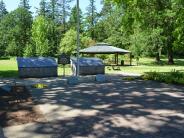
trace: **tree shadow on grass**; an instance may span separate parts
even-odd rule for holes
[[[18,71],[14,70],[10,70],[2,71],[0,69],[0,78],[11,78],[12,77],[17,78],[18,76]]]
[[[10,58],[8,57],[0,57],[0,60],[10,60]]]
[[[70,138],[79,136],[84,137],[109,138],[111,137],[118,138],[142,138],[146,137],[153,138],[161,137],[168,138],[178,137],[176,138],[183,138],[184,134],[184,130],[183,126],[184,120],[184,96],[183,87],[173,85],[169,85],[152,81],[134,80],[136,81],[118,81],[101,84],[93,83],[85,83],[73,86],[65,86],[58,82],[52,83],[49,89],[39,90],[33,90],[32,93],[34,98],[38,104],[43,105],[42,108],[46,110],[48,105],[50,105],[49,110],[51,111],[46,113],[46,116],[50,117],[50,123],[54,131],[53,133],[58,137],[65,137]],[[39,127],[34,131],[46,133],[48,128]]]

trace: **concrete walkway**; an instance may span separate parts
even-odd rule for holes
[[[67,78],[70,76],[65,76],[67,77],[58,77],[42,78],[30,78],[26,79],[10,78],[5,78],[1,79],[0,77],[0,86],[13,84],[17,83],[15,84],[22,84],[28,86],[29,86],[39,83],[43,83],[49,85],[56,84],[56,83],[60,84],[67,85]],[[118,74],[110,74],[106,75],[107,80],[110,81],[115,80],[119,80],[123,77],[137,77],[141,76],[141,74],[129,73],[122,73]],[[83,76],[79,77],[79,81],[82,83],[87,82],[94,82],[95,80],[95,75],[91,75],[89,76]]]
[[[41,110],[47,119],[47,123],[38,124],[32,123],[24,125],[5,128],[3,129],[5,137],[12,138],[26,138],[30,137],[39,138],[75,138],[79,137],[100,138],[170,138],[184,138],[184,87],[149,81],[135,80],[137,81],[129,81],[117,80],[117,81],[100,84],[94,83],[83,83],[73,86],[64,85],[58,81],[54,82],[50,82],[49,88],[43,90],[32,89],[32,94],[37,105],[39,105]]]
[[[27,124],[21,125],[8,127],[3,129],[4,134],[2,134],[6,137],[4,138],[52,138],[54,134],[53,133],[54,131],[50,125],[51,124],[45,123],[29,123]]]
[[[0,138],[4,138],[4,133],[2,128],[0,126]]]

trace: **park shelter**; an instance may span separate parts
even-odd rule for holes
[[[79,58],[79,66],[80,70],[79,71],[79,75],[90,75],[105,74],[105,66],[102,60],[98,58]],[[71,58],[71,64],[73,75],[76,75],[77,73],[77,59],[75,58]]]
[[[57,68],[58,66],[55,59],[53,58],[38,57],[37,59],[37,57],[29,58],[18,57],[17,59],[18,69],[19,77],[24,78],[29,78],[33,77],[34,78],[51,77],[56,77],[57,75]]]
[[[117,57],[121,54],[130,54],[130,66],[131,64],[131,52],[127,50],[115,47],[105,43],[97,43],[96,45],[92,46],[89,47],[81,50],[80,51],[81,54],[114,54],[115,56],[115,63],[117,66],[119,62],[118,59],[120,57]]]

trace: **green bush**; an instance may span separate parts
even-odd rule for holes
[[[179,72],[179,71],[174,70],[170,72],[149,72],[145,73],[142,77],[142,79],[147,80],[153,80],[167,83],[171,84],[169,83],[176,84],[184,84],[184,74],[183,72]]]
[[[138,78],[132,77],[124,77],[126,78],[122,78],[122,80],[133,81],[137,79]]]

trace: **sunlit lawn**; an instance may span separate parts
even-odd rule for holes
[[[145,72],[155,71],[158,72],[169,72],[173,70],[176,70],[184,72],[184,59],[176,59],[175,61],[175,65],[167,65],[167,61],[166,59],[162,59],[162,61],[160,65],[156,64],[154,59],[150,58],[141,58],[139,62],[139,66],[137,66],[135,61],[133,61],[133,65],[135,66],[122,66],[120,71],[114,71],[111,67],[110,70],[108,69],[106,69],[106,72],[109,73],[123,72],[132,73],[138,73],[143,74]]]
[[[10,59],[4,60],[0,60],[0,77],[17,77],[18,75],[17,69],[18,70],[17,66],[16,59],[12,58],[13,59],[8,60]]]
[[[15,58],[11,58],[9,61],[9,59],[5,60],[0,60],[0,77],[18,77],[18,70],[17,63]],[[71,75],[71,70],[68,65],[67,67],[66,65],[65,74],[67,75]],[[63,75],[63,66],[59,66],[58,71],[58,73],[60,76]]]
[[[122,66],[119,71],[117,70],[113,70],[112,67],[106,67],[106,73],[120,73],[124,72],[129,73],[138,73],[142,74],[145,72],[155,71],[160,72],[169,72],[173,70],[175,70],[184,71],[184,59],[179,59],[175,60],[176,64],[174,65],[167,65],[165,59],[161,60],[163,61],[161,65],[159,65],[155,64],[154,59],[148,58],[141,58],[139,62],[139,66],[134,65],[136,64],[134,60],[133,62],[134,66]],[[16,60],[17,59],[13,58],[9,60],[0,60],[0,77],[17,77],[18,75],[17,69],[18,71]],[[67,75],[71,75],[71,70],[69,66],[66,66],[65,74]],[[58,70],[58,72],[60,76],[63,75],[63,68],[61,65]]]

